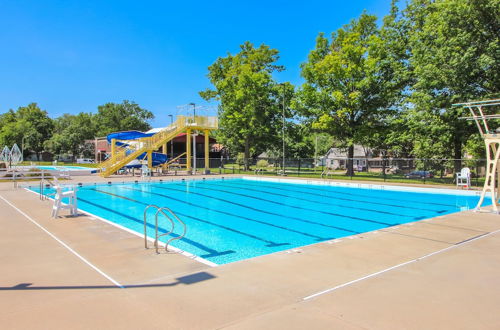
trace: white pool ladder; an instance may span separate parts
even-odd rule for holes
[[[147,228],[147,212],[149,208],[154,208],[157,210],[155,214],[155,233],[154,246],[157,254],[159,251],[159,245],[158,247],[159,238],[163,236],[167,236],[173,233],[175,228],[175,220],[183,226],[183,232],[180,236],[170,238],[165,244],[165,251],[169,252],[168,251],[168,247],[171,242],[175,240],[179,240],[183,238],[187,231],[186,225],[172,210],[167,207],[160,207],[153,204],[149,204],[144,210],[143,216],[144,224],[144,240],[145,248],[148,249]],[[159,235],[158,228],[158,217],[160,213],[170,221],[171,225],[171,230],[168,232]]]

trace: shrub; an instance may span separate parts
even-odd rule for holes
[[[244,153],[238,153],[236,160],[236,163],[241,166],[245,164],[245,157]]]
[[[258,161],[257,162],[257,167],[262,168],[267,168],[269,165],[268,161],[263,159]]]

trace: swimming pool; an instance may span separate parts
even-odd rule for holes
[[[143,234],[143,210],[150,204],[170,207],[187,225],[187,235],[182,239],[170,243],[175,247],[215,264],[223,264],[324,241],[348,236],[473,208],[479,199],[476,193],[420,188],[411,189],[406,187],[375,186],[369,185],[350,186],[291,180],[240,178],[221,179],[84,185],[78,189],[78,208],[138,233]],[[154,210],[150,209],[148,224],[148,236],[154,237]],[[171,227],[163,225],[159,230],[165,232]],[[179,235],[180,228],[173,235]],[[37,192],[38,188],[29,188]],[[51,193],[50,188],[44,192]],[[166,221],[159,223],[166,225]]]

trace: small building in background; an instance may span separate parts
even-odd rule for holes
[[[331,169],[345,169],[347,165],[348,155],[348,148],[330,148],[328,152],[324,156],[319,159],[318,166],[324,166]],[[360,145],[354,145],[353,165],[355,170],[361,171],[365,171],[367,167],[367,163],[368,159],[373,157],[373,153],[371,149]]]

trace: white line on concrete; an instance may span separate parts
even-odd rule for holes
[[[96,271],[115,285],[120,288],[124,288],[124,286],[102,271],[97,267],[91,263],[89,261],[79,254],[65,243],[58,238],[53,234],[46,229],[32,218],[14,205],[2,196],[0,194],[0,198],[6,203],[16,210],[25,217],[41,229],[55,240],[72,253],[85,263]]]
[[[407,261],[388,268],[382,270],[368,275],[339,285],[316,293],[303,298],[303,300],[308,300],[319,296],[339,289],[350,285],[370,278],[392,270],[427,258],[432,256],[455,248],[472,242],[486,237],[496,233],[500,232],[500,230],[496,230],[473,238],[453,245],[437,251],[427,254],[418,258]]]

